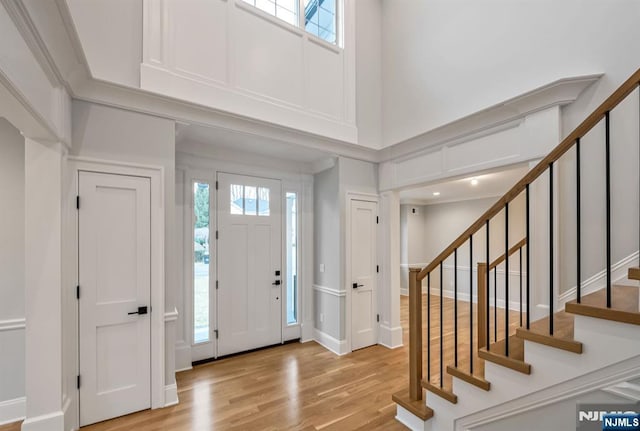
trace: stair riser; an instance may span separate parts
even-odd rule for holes
[[[418,418],[402,407],[397,404],[396,419],[403,424],[413,431],[432,431],[432,420],[423,421]]]

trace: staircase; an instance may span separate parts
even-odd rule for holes
[[[640,400],[640,303],[639,290],[640,268],[631,267],[623,280],[614,280],[612,256],[612,228],[621,229],[612,222],[612,137],[612,112],[620,105],[640,102],[640,73],[639,69],[563,141],[425,268],[411,268],[409,275],[409,388],[393,395],[397,408],[397,419],[413,430],[455,430],[492,429],[494,425],[561,400],[579,399],[594,391],[621,399]],[[569,226],[575,229],[576,288],[572,300],[559,302],[558,268],[558,214],[554,209],[558,191],[558,169],[567,169],[568,164],[560,159],[570,151],[575,158],[572,168],[575,181],[575,213]],[[585,135],[597,128],[602,131],[602,148],[604,163],[603,224],[595,226],[592,217],[582,217],[583,200],[591,198],[589,191],[581,190],[583,178],[592,173],[585,170],[581,153],[588,156]],[[604,287],[594,291],[582,278],[583,260],[587,251],[581,241],[596,230],[603,233]],[[509,238],[510,209],[517,199],[524,199],[524,238]],[[543,242],[533,231],[532,218],[541,219],[540,211],[531,189],[540,190],[540,181],[544,181],[546,230]],[[576,427],[574,409],[543,429],[571,429]],[[546,261],[544,274],[536,274],[537,286],[532,284],[532,273],[541,254]],[[546,315],[541,316],[540,304],[534,305],[532,295],[544,292]],[[453,298],[445,298],[443,285],[453,285]],[[462,259],[470,267],[463,281],[460,266]],[[453,274],[445,271],[452,266]]]

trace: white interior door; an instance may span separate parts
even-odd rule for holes
[[[80,172],[78,180],[80,201],[79,218],[79,275],[80,295],[79,299],[80,363],[80,426],[86,425],[141,410],[150,408],[150,297],[151,291],[150,178],[87,172]]]
[[[377,206],[375,202],[351,200],[350,209],[350,269],[352,282],[351,289],[351,344],[352,350],[363,348],[377,343],[377,305],[376,236],[376,228]]]
[[[281,183],[277,180],[220,173],[218,177],[219,184],[218,197],[218,274],[219,286],[217,291],[218,323],[218,355],[222,356],[278,343],[282,341],[282,289],[281,256],[282,236]]]

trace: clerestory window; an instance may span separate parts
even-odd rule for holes
[[[309,33],[331,44],[337,44],[337,5],[337,0],[242,0],[245,2],[265,12],[290,24],[298,27],[302,27]],[[303,16],[301,17],[299,11],[303,10]]]

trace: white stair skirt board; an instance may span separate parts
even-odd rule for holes
[[[21,397],[14,399],[0,402],[0,425],[16,422],[25,418],[26,414],[26,397]]]
[[[397,412],[395,418],[404,425],[413,431],[432,431],[432,425],[431,420],[423,421],[419,418],[415,416],[407,410],[399,405],[397,405]]]
[[[392,349],[398,348],[403,346],[402,335],[402,327],[400,326],[393,328],[391,328],[383,324],[381,324],[379,328],[379,344],[385,347]]]
[[[584,352],[580,355],[525,340],[525,359],[533,368],[530,376],[490,362],[485,362],[485,379],[491,382],[491,390],[486,392],[457,378],[453,378],[453,390],[458,397],[458,403],[454,405],[437,396],[430,396],[428,406],[434,410],[434,417],[427,421],[435,431],[466,430],[539,408],[551,402],[609,387],[615,384],[637,377],[640,373],[640,346],[638,342],[637,325],[634,325],[577,315],[575,319],[575,339],[583,343]],[[410,429],[422,429],[411,424]],[[414,420],[419,419],[412,415]]]
[[[640,401],[640,385],[634,384],[626,381],[602,389],[602,391],[627,399],[633,402],[637,402]]]
[[[341,356],[348,353],[347,348],[347,344],[346,340],[339,340],[326,333],[314,328],[314,338],[316,342],[337,355]]]
[[[613,264],[611,269],[612,273],[612,280],[614,284],[623,281],[627,281],[628,271],[629,268],[637,266],[638,258],[640,254],[637,251]],[[581,292],[582,296],[595,292],[606,287],[606,270],[602,270],[587,279],[582,281],[581,286]],[[577,290],[575,286],[559,296],[558,299],[557,309],[560,310],[564,309],[564,304],[575,299]],[[638,281],[631,281],[625,284],[632,285],[637,285]]]
[[[177,384],[173,383],[175,384],[167,385],[165,387],[165,403],[164,407],[168,407],[170,406],[177,405],[179,402],[177,387]]]
[[[22,424],[21,431],[64,431],[64,413],[61,411],[51,413],[30,418],[26,418]]]

